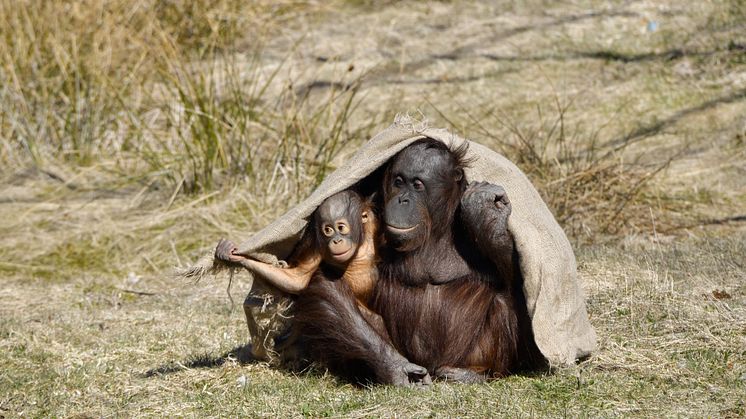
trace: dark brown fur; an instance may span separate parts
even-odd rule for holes
[[[372,306],[383,318],[393,343],[410,361],[423,366],[436,375],[439,368],[446,367],[463,368],[493,376],[503,376],[515,370],[518,365],[520,338],[519,314],[517,308],[522,304],[522,298],[512,293],[509,284],[494,284],[490,275],[477,271],[449,282],[435,285],[429,283],[419,286],[406,285],[400,280],[395,268],[384,273],[379,280]]]
[[[430,216],[421,218],[428,233],[411,239],[418,246],[413,250],[401,252],[389,249],[383,251],[379,278],[372,306],[383,318],[393,343],[410,361],[424,366],[436,376],[451,377],[441,371],[465,370],[466,381],[478,381],[477,377],[503,376],[515,371],[524,363],[540,358],[534,343],[522,293],[522,280],[518,266],[518,256],[506,226],[509,213],[509,201],[503,197],[508,206],[495,204],[500,196],[486,202],[487,208],[471,205],[466,208],[461,200],[467,190],[467,182],[463,175],[465,148],[448,151],[442,143],[425,140],[406,149],[394,158],[385,176],[384,197],[387,209],[400,205],[402,195],[428,209]],[[418,192],[405,186],[397,187],[390,179],[398,177],[408,179],[432,172],[436,175],[426,181],[425,192]],[[488,184],[469,185],[469,194],[502,189]]]
[[[450,151],[440,143],[425,139],[410,146],[392,159],[383,177],[384,216],[380,227],[383,231],[379,277],[371,303],[372,309],[381,315],[389,336],[377,329],[358,308],[345,284],[327,275],[314,280],[299,300],[300,323],[317,355],[343,371],[365,374],[382,383],[405,384],[407,378],[397,371],[406,360],[422,365],[438,377],[466,382],[480,382],[487,377],[502,376],[513,372],[527,361],[541,359],[534,343],[525,306],[517,254],[506,225],[511,206],[501,187],[487,184],[468,184],[463,173],[465,148]],[[412,374],[409,370],[409,379],[428,380],[419,373]]]
[[[391,345],[380,318],[357,303],[354,295],[346,282],[329,277],[319,272],[296,301],[296,316],[294,320],[294,326],[298,332],[299,344],[304,345],[313,359],[321,363],[337,374],[353,382],[360,383],[374,382],[398,385],[408,385],[412,383],[426,383],[429,378],[426,369],[409,362]]]
[[[311,358],[325,365],[333,371],[354,382],[379,382],[407,386],[411,381],[423,383],[429,379],[426,369],[410,363],[393,348],[381,317],[368,308],[369,299],[378,276],[377,273],[374,242],[378,223],[372,208],[365,204],[358,212],[368,211],[368,221],[364,227],[361,223],[356,226],[361,232],[358,251],[351,262],[343,267],[324,263],[314,274],[309,285],[298,296],[295,306],[294,333],[297,344],[306,346]],[[349,214],[349,219],[360,220],[359,214]]]

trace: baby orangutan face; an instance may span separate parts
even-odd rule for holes
[[[350,236],[351,231],[348,220],[344,218],[330,220],[322,226],[321,231],[327,241],[328,253],[329,258],[337,264],[346,264],[354,254],[357,247]]]
[[[347,265],[355,254],[363,238],[363,223],[367,222],[367,213],[364,209],[363,203],[359,196],[352,192],[346,191],[334,195],[323,202],[316,212],[317,242],[322,251],[324,261],[339,267]]]

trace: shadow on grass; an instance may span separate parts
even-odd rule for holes
[[[249,364],[259,362],[251,356],[251,344],[238,346],[220,356],[212,356],[207,354],[201,355],[192,355],[186,361],[180,362],[172,361],[158,367],[149,370],[143,373],[141,377],[148,378],[171,374],[191,369],[202,368],[213,368],[221,366],[226,362],[232,359],[236,359],[242,364]]]
[[[729,104],[741,101],[746,100],[746,89],[741,89],[725,95],[709,100],[697,105],[679,110],[669,117],[661,119],[653,123],[639,127],[630,133],[621,137],[611,141],[606,145],[611,147],[616,151],[632,143],[638,142],[645,139],[658,134],[668,127],[675,124],[681,120],[692,115],[709,110],[723,104]]]
[[[698,57],[703,58],[712,56],[718,53],[729,51],[729,49],[715,49],[708,51],[692,51],[679,48],[675,48],[660,52],[630,53],[624,53],[608,50],[586,51],[570,52],[563,54],[555,54],[557,53],[534,55],[503,55],[486,53],[478,56],[492,61],[511,62],[521,62],[558,61],[567,61],[585,59],[592,59],[629,64],[627,63],[646,62],[658,60],[663,61],[671,61],[683,58],[692,57]]]
[[[148,370],[140,375],[143,379],[163,376],[193,369],[215,368],[221,366],[231,359],[237,360],[244,365],[262,362],[252,357],[251,344],[238,346],[220,356],[202,355],[193,355],[183,362],[172,361],[153,369]],[[327,375],[327,370],[312,363],[300,362],[292,365],[288,364],[278,367],[279,370],[294,375],[302,374],[311,377],[320,378]],[[555,371],[544,362],[539,365],[525,366],[517,371],[512,375],[528,378],[542,378],[552,375]],[[365,388],[375,384],[367,380],[360,380],[353,377],[341,377],[333,374],[335,380],[341,384],[346,383]],[[436,380],[440,382],[447,382],[447,380]]]
[[[421,70],[442,61],[456,61],[477,56],[497,61],[524,61],[518,57],[503,57],[486,54],[477,54],[476,51],[486,45],[505,42],[510,38],[529,32],[539,32],[572,23],[582,22],[586,20],[622,17],[634,18],[640,15],[635,12],[624,10],[609,10],[605,11],[565,15],[555,17],[545,22],[519,26],[485,36],[477,36],[464,42],[449,51],[427,54],[410,62],[385,65],[375,68],[362,77],[361,83],[367,86],[374,85],[401,84],[419,84],[464,83],[484,79],[484,75],[445,79],[436,78],[409,80],[404,80],[393,78]],[[347,90],[352,86],[326,80],[315,80],[299,88],[296,94],[300,96],[306,94],[314,89],[323,89],[334,88],[340,90]],[[627,57],[611,52],[602,51],[597,53],[590,53],[590,58],[598,58],[610,60],[634,60],[636,57]],[[323,56],[317,56],[316,61],[327,62],[330,58]],[[673,51],[674,58],[684,52]],[[532,60],[549,59],[546,57],[537,57]],[[489,78],[494,78],[500,74],[490,74]],[[505,73],[511,73],[518,70],[506,70]],[[383,51],[389,57],[391,52]]]

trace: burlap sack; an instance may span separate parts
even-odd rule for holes
[[[552,365],[568,365],[590,354],[596,347],[596,334],[588,319],[583,295],[578,282],[575,257],[567,237],[525,174],[503,156],[475,142],[470,142],[467,157],[472,162],[465,172],[469,181],[485,181],[504,186],[513,207],[509,223],[520,257],[520,265],[524,280],[524,291],[537,345],[543,354]],[[350,160],[328,176],[309,197],[239,246],[239,253],[263,261],[276,264],[289,255],[302,233],[306,220],[325,198],[350,187],[384,164],[398,152],[416,140],[428,137],[455,147],[465,140],[443,129],[434,129],[416,125],[408,117],[398,117],[394,124],[364,144]],[[183,274],[187,276],[200,276],[213,268],[211,259],[207,258]],[[253,294],[267,296],[277,301],[279,295],[260,286]],[[265,303],[263,312],[268,311]]]

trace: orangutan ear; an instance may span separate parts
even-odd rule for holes
[[[361,215],[362,223],[364,224],[368,222],[369,218],[368,211],[366,210],[364,211],[363,211]]]
[[[454,170],[454,179],[456,182],[460,182],[463,178],[464,177],[464,173],[462,169],[460,168],[458,168]]]

